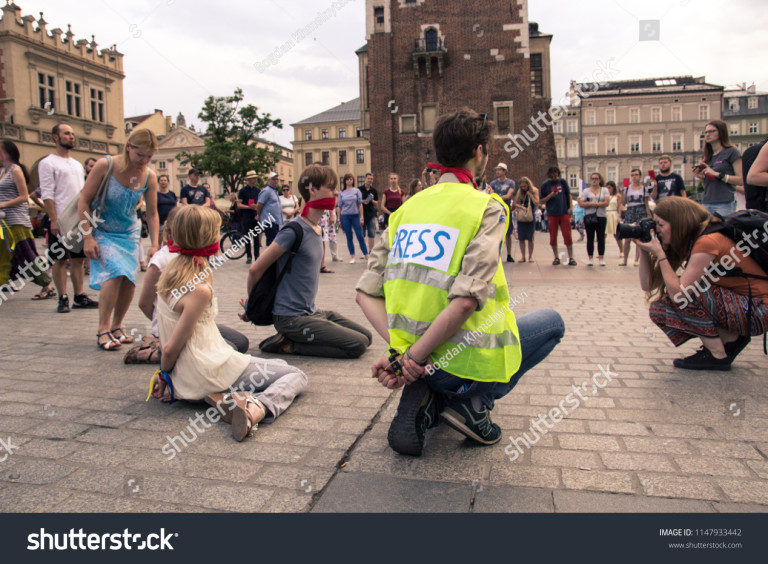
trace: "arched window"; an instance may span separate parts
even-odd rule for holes
[[[426,52],[433,52],[438,50],[438,41],[439,43],[438,33],[435,28],[430,28],[425,31],[425,36]]]

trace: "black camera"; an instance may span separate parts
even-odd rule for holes
[[[651,231],[656,229],[656,222],[653,220],[648,218],[644,218],[637,224],[630,224],[618,223],[616,232],[618,239],[637,239],[643,242],[650,242],[652,238]]]

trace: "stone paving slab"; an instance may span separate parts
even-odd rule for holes
[[[326,493],[314,507],[311,512],[318,513],[353,512],[412,513],[424,512],[427,507],[432,512],[451,513],[468,511],[473,489],[471,485],[422,480],[398,479],[394,477],[363,473],[341,473],[333,480]]]
[[[577,244],[578,267],[551,266],[551,251],[539,233],[534,264],[505,264],[517,315],[540,308],[554,308],[565,318],[566,337],[547,360],[524,376],[514,392],[497,403],[493,419],[503,427],[503,441],[491,447],[476,447],[443,425],[429,432],[423,457],[417,459],[396,455],[387,445],[386,434],[401,394],[381,388],[370,376],[370,366],[386,352],[385,342],[376,335],[371,349],[358,360],[285,357],[309,375],[308,389],[274,425],[262,425],[243,444],[232,441],[228,425],[219,423],[195,432],[189,423],[208,406],[199,404],[144,402],[153,367],[123,365],[121,352],[102,352],[95,347],[96,310],[55,314],[56,301],[30,302],[34,288],[25,288],[0,306],[0,438],[19,448],[0,464],[0,512],[69,511],[244,511],[284,512],[331,511],[599,511],[765,511],[768,507],[768,390],[764,385],[768,362],[755,338],[727,373],[682,371],[672,367],[672,360],[694,351],[693,341],[676,350],[650,321],[634,267],[619,268],[615,247],[608,246],[608,268],[587,267],[584,247]],[[243,296],[247,266],[235,260],[217,270],[214,283],[219,300],[219,322],[237,328],[249,337],[253,353],[273,329],[242,324],[237,318],[237,300]],[[365,266],[334,262],[335,275],[322,275],[318,304],[367,325],[354,300],[354,286]],[[583,383],[587,399],[559,422],[540,423],[552,409]],[[127,333],[148,335],[150,325],[133,301],[125,323]],[[601,389],[595,389],[593,377],[603,366],[616,375]]]

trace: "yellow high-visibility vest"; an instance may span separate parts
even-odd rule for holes
[[[413,196],[389,217],[390,251],[384,275],[384,292],[391,346],[402,353],[422,336],[433,321],[449,305],[448,294],[460,271],[466,249],[479,230],[485,210],[491,198],[503,203],[498,195],[479,192],[470,185],[455,183],[439,183]],[[509,306],[510,296],[502,266],[500,245],[497,271],[492,279],[490,296],[482,310],[474,312],[459,330],[430,355],[436,366],[457,377],[479,381],[508,382],[521,366],[521,351],[518,330],[514,315]]]

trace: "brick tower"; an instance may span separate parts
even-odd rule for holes
[[[552,36],[538,32],[538,24],[528,22],[527,0],[490,0],[480,3],[469,3],[463,0],[366,0],[367,45],[359,50],[361,101],[361,122],[363,134],[370,137],[373,170],[379,190],[386,186],[386,175],[393,170],[401,176],[401,187],[420,175],[428,159],[435,160],[431,137],[436,118],[464,106],[489,115],[498,126],[497,139],[490,149],[488,181],[495,179],[493,168],[500,161],[509,166],[509,176],[517,180],[524,174],[538,184],[545,179],[546,168],[557,163],[551,126],[544,131],[522,152],[505,150],[504,145],[515,135],[530,126],[532,117],[549,110],[551,102],[549,63],[549,46]]]

